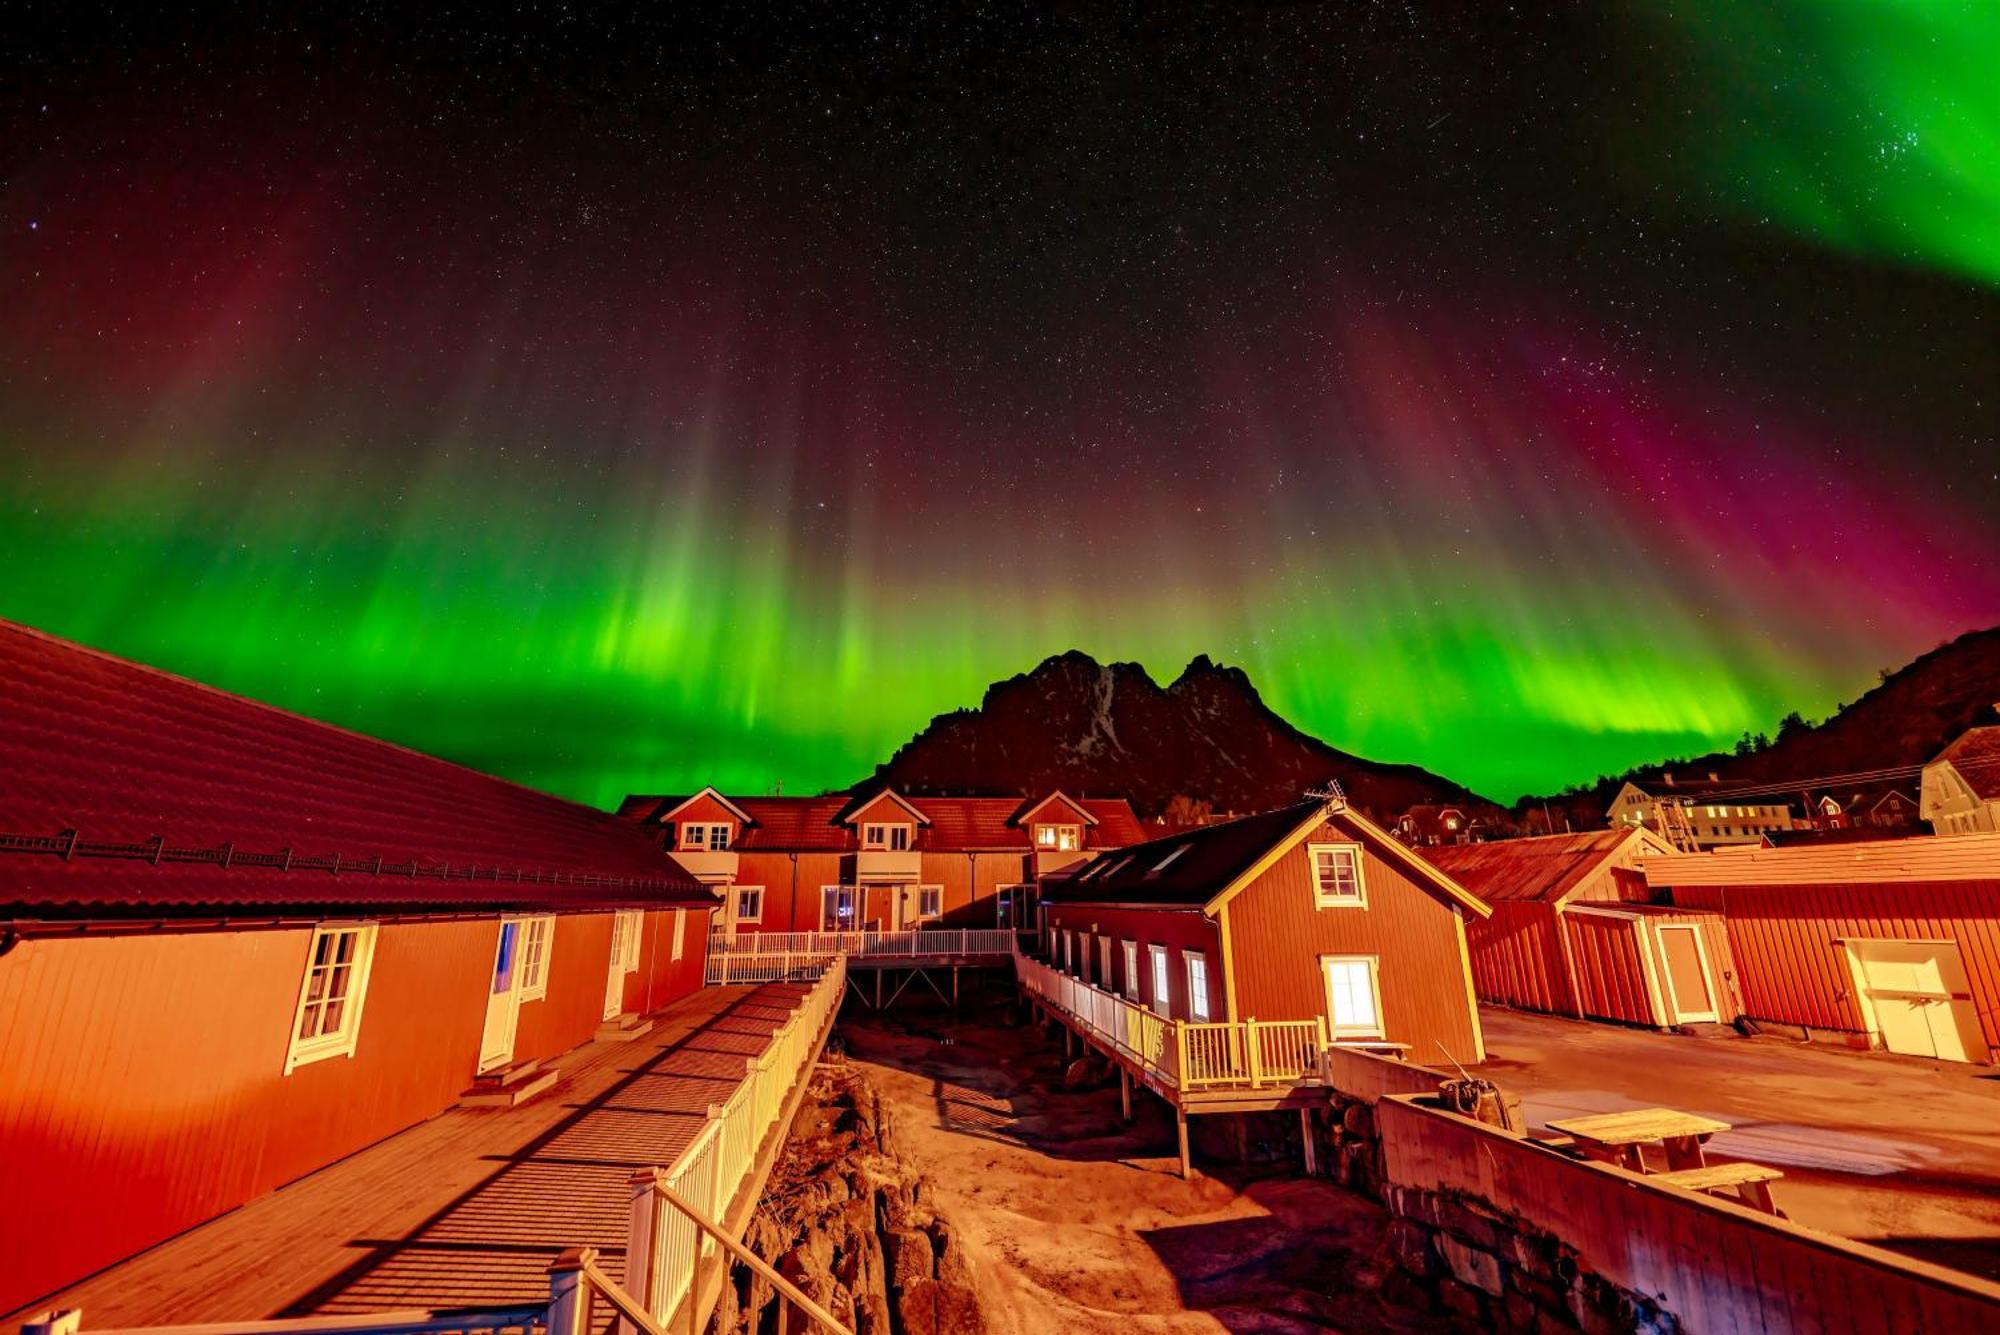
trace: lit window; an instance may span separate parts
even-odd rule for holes
[[[1349,906],[1366,907],[1359,846],[1351,845],[1312,845],[1308,850],[1313,866],[1317,904],[1321,906]]]
[[[376,933],[374,923],[317,927],[310,941],[302,984],[284,1067],[286,1073],[300,1065],[332,1056],[351,1055],[355,1050]]]
[[[1171,1018],[1171,976],[1166,947],[1150,944],[1148,948],[1150,959],[1153,995],[1151,999],[1152,1009],[1162,1017]]]
[[[547,990],[549,959],[555,921],[551,915],[526,920],[522,923],[520,953],[522,979],[521,998],[525,1001],[545,998]]]
[[[1140,995],[1140,974],[1138,962],[1138,947],[1135,941],[1129,940],[1122,942],[1124,961],[1124,992],[1127,997],[1136,1001]]]
[[[737,922],[761,922],[761,917],[764,888],[760,886],[738,886],[735,893],[735,914]]]
[[[1211,1019],[1205,957],[1198,952],[1184,951],[1183,956],[1187,973],[1189,1012],[1191,1019],[1197,1022],[1205,1022]]]
[[[920,921],[936,919],[942,915],[942,886],[919,886],[918,895],[918,917]]]
[[[1327,993],[1331,1035],[1335,1038],[1381,1037],[1383,1033],[1378,995],[1377,960],[1372,956],[1322,956]]]
[[[1035,843],[1038,848],[1059,851],[1077,851],[1081,845],[1081,828],[1075,825],[1038,824],[1034,829]]]

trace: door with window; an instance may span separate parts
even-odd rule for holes
[[[831,932],[853,931],[857,929],[859,907],[858,888],[854,886],[838,885],[823,887],[820,930]]]
[[[623,1014],[626,977],[637,969],[644,912],[637,910],[619,911],[614,914],[613,932],[607,978],[603,1018],[609,1020]]]
[[[1171,970],[1166,947],[1158,945],[1148,945],[1151,979],[1151,1008],[1162,1018],[1172,1018],[1172,1008]]]
[[[506,1065],[513,1057],[524,974],[520,958],[523,924],[515,919],[501,922],[489,991],[478,1068],[481,1073]]]
[[[1373,956],[1322,956],[1330,1036],[1335,1040],[1379,1039],[1385,1037],[1380,1002],[1377,958]]]
[[[1979,1026],[1958,946],[1951,942],[1884,940],[1849,940],[1847,948],[1866,1019],[1889,1051],[1963,1062],[1984,1062],[1989,1057]]]

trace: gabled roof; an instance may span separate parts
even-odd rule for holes
[[[727,799],[750,820],[733,845],[740,851],[844,851],[853,847],[848,820],[859,808],[848,794],[819,797],[743,797]],[[1014,819],[1023,807],[1020,799],[1009,797],[925,797],[899,798],[920,813],[928,832],[922,845],[929,850],[1031,850],[1031,830]],[[1106,848],[1140,841],[1143,827],[1125,799],[1073,799],[1087,816],[1093,845]],[[634,795],[621,804],[621,814],[642,824],[659,824],[655,814],[685,803],[686,798]]]
[[[1949,763],[1976,796],[1983,801],[2000,799],[2000,726],[1982,726],[1969,729],[1957,738],[1933,759],[1932,764]]]
[[[842,824],[859,824],[863,814],[880,802],[886,800],[901,808],[917,825],[924,826],[931,824],[929,817],[909,800],[897,793],[894,788],[885,786],[864,796],[858,796],[842,812],[839,818]]]
[[[302,916],[335,911],[451,912],[498,907],[712,906],[716,898],[631,824],[612,815],[0,620],[0,914],[28,918],[217,914]]]
[[[1044,896],[1057,903],[1121,903],[1200,908],[1211,915],[1277,860],[1330,821],[1348,835],[1368,844],[1381,858],[1403,868],[1424,887],[1482,917],[1491,913],[1486,905],[1438,869],[1423,861],[1387,832],[1351,808],[1332,809],[1313,800],[1099,854],[1089,866],[1069,877],[1044,883]]]
[[[710,798],[727,810],[739,821],[747,823],[752,819],[741,807],[732,802],[712,786],[706,786],[698,792],[656,811],[650,818],[654,823],[665,823],[671,821],[684,809],[704,797]],[[622,804],[620,814],[624,814]]]
[[[1617,829],[1502,840],[1485,843],[1428,847],[1416,850],[1420,856],[1450,874],[1460,884],[1488,903],[1509,902],[1539,902],[1560,904],[1583,886],[1586,881],[1636,841],[1652,852],[1669,852],[1664,842],[1642,827]]]
[[[1099,820],[1085,805],[1058,789],[1040,799],[1027,802],[1010,818],[1010,824],[1027,825],[1049,805],[1059,802],[1068,807],[1084,824],[1094,826]]]

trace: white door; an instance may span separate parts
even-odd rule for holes
[[[625,977],[637,968],[638,949],[643,915],[640,910],[614,912],[613,932],[607,976],[603,1019],[611,1020],[624,1013]]]
[[[1958,946],[1948,942],[1894,941],[1849,941],[1848,950],[1866,1017],[1889,1051],[1957,1061],[1986,1061],[1987,1052],[1981,1036]]]
[[[1659,925],[1656,929],[1668,992],[1668,1002],[1676,1023],[1717,1020],[1718,1014],[1713,996],[1707,957],[1699,929],[1690,925]]]
[[[522,923],[510,920],[501,922],[492,977],[490,983],[478,1068],[481,1073],[506,1065],[512,1058],[518,1022],[522,976],[518,958]]]

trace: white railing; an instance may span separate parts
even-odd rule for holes
[[[883,961],[1011,956],[1018,938],[1012,929],[946,929],[930,928],[892,932],[870,931],[830,932],[743,932],[732,938],[719,934],[710,936],[705,980],[710,984],[765,982],[794,977],[799,969],[816,969],[827,958],[841,953],[853,960]]]
[[[811,964],[817,980],[756,1057],[746,1058],[746,1077],[723,1104],[710,1106],[704,1127],[668,1168],[649,1168],[633,1176],[625,1283],[621,1286],[597,1268],[595,1248],[570,1249],[550,1269],[548,1302],[504,1307],[401,1311],[279,1320],[119,1329],[114,1335],[585,1335],[594,1329],[592,1302],[605,1300],[621,1335],[668,1335],[667,1324],[678,1310],[688,1331],[704,1328],[699,1281],[711,1275],[722,1251],[755,1270],[814,1327],[840,1335],[852,1333],[722,1229],[770,1135],[783,1132],[777,1124],[790,1093],[807,1079],[838,1008],[845,985],[846,961],[839,955]],[[79,1308],[39,1313],[21,1326],[21,1335],[76,1335],[82,1326]]]
[[[1322,1077],[1321,1055],[1329,1045],[1324,1018],[1297,1021],[1190,1022],[1166,1019],[1149,1009],[1017,952],[1015,956],[1017,975],[1026,989],[1076,1021],[1087,1034],[1128,1058],[1159,1083],[1186,1090],[1318,1082]]]

